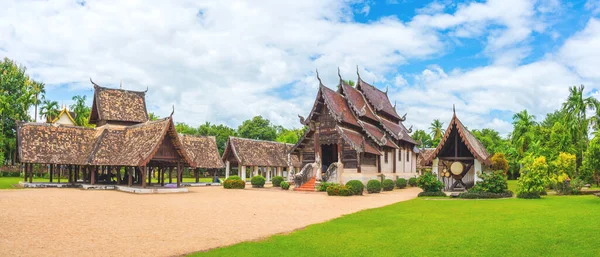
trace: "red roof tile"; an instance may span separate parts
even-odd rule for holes
[[[335,118],[342,121],[352,125],[359,126],[356,119],[352,113],[347,103],[345,98],[340,94],[322,85],[321,86],[321,91],[327,105],[330,110],[332,111]]]
[[[380,111],[400,120],[401,118],[396,112],[395,108],[392,105],[386,93],[363,81],[359,78],[357,84],[357,88],[364,94],[366,98],[371,104],[375,109],[376,111]]]
[[[363,116],[371,119],[377,121],[378,119],[371,108],[367,103],[362,93],[358,90],[347,84],[342,81],[341,84],[342,91],[348,100],[350,106],[355,112],[359,116]]]

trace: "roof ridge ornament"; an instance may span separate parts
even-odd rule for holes
[[[401,118],[400,117],[401,121],[405,121],[406,119],[407,113],[405,113]]]
[[[396,109],[396,100],[394,100],[394,103],[393,108]]]
[[[318,69],[316,69],[316,75],[318,80],[321,86],[322,85],[323,85],[320,77],[318,71]]]
[[[356,68],[356,72],[358,77],[359,82],[360,80],[359,67],[357,64]]]
[[[386,85],[386,89],[384,93],[386,94],[386,97],[388,92],[389,86],[389,85]]]
[[[408,130],[409,133],[412,133],[412,130],[413,126],[411,125]]]
[[[453,104],[453,115],[456,116],[455,108],[455,104]]]
[[[122,83],[122,79],[120,82],[120,88],[122,91],[123,88]]]
[[[172,117],[174,113],[174,105],[172,105],[172,111],[169,117]]]
[[[147,93],[149,88],[149,87],[147,85],[147,89],[144,91],[142,92]]]
[[[341,83],[343,81],[340,71],[339,65],[338,67],[338,78],[339,76]]]
[[[101,87],[99,85],[94,82],[93,81],[90,76],[89,80],[90,78],[90,82],[95,86],[93,87]]]
[[[367,105],[366,102],[360,110],[359,113],[360,116],[364,116],[366,113],[366,109]]]
[[[304,125],[306,125],[306,121],[304,117],[298,114],[299,120],[300,118],[300,123]]]

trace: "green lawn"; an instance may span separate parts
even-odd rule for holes
[[[598,242],[600,231],[600,198],[593,196],[548,196],[538,200],[510,199],[484,200],[417,199],[376,209],[368,210],[345,216],[325,223],[313,225],[287,235],[277,235],[258,242],[249,242],[201,253],[196,253],[191,256],[598,256],[600,249]]]

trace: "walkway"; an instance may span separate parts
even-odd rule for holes
[[[307,193],[287,191],[272,188],[237,190],[226,190],[221,187],[189,188],[190,193],[182,194],[147,195],[125,194],[113,191],[101,191],[74,189],[38,189],[0,190],[0,256],[173,256],[263,238],[273,234],[288,232],[316,223],[322,222],[364,209],[379,207],[414,198],[421,189],[414,188],[357,197],[329,197],[322,193]]]

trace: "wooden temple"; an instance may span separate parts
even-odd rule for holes
[[[282,176],[286,178],[292,174],[301,166],[297,156],[289,154],[290,150],[293,146],[292,144],[234,137],[229,136],[222,158],[225,163],[226,171],[226,178],[232,174],[236,174],[245,180],[257,175],[264,176],[268,182],[274,176]]]
[[[438,179],[444,183],[446,191],[463,190],[467,189],[473,186],[478,179],[478,173],[484,172],[484,167],[491,165],[489,158],[490,156],[483,145],[462,123],[457,116],[454,109],[454,113],[452,119],[449,124],[442,139],[435,149],[428,154],[422,163],[425,166],[431,166],[431,171],[437,175]]]
[[[340,75],[338,69],[339,83],[335,91],[323,85],[317,73],[319,88],[313,107],[306,119],[300,116],[301,123],[309,128],[302,137],[292,149],[291,153],[299,156],[303,169],[295,176],[308,179],[333,181],[343,183],[354,179],[366,182],[371,179],[379,179],[382,174],[387,178],[394,179],[401,177],[407,178],[416,176],[416,165],[418,150],[416,141],[409,136],[410,130],[403,125],[406,115],[400,116],[388,98],[387,91],[382,91],[362,80],[357,70],[358,79],[355,87],[346,84]],[[303,179],[297,179],[295,183],[304,183]]]
[[[145,187],[152,185],[152,177],[155,177],[156,185],[164,186],[166,182],[165,174],[168,174],[168,183],[172,183],[174,174],[177,187],[181,186],[183,168],[194,169],[198,181],[198,168],[215,169],[224,167],[219,155],[214,137],[202,137],[182,136],[176,132],[172,116],[154,121],[148,121],[144,92],[105,88],[94,84],[94,95],[89,124],[96,124],[96,128],[90,128],[43,123],[18,123],[17,140],[18,158],[25,167],[25,181],[32,182],[32,164],[48,165],[50,170],[50,182],[53,182],[53,175],[59,170],[68,170],[68,179],[69,183],[134,185]]]

